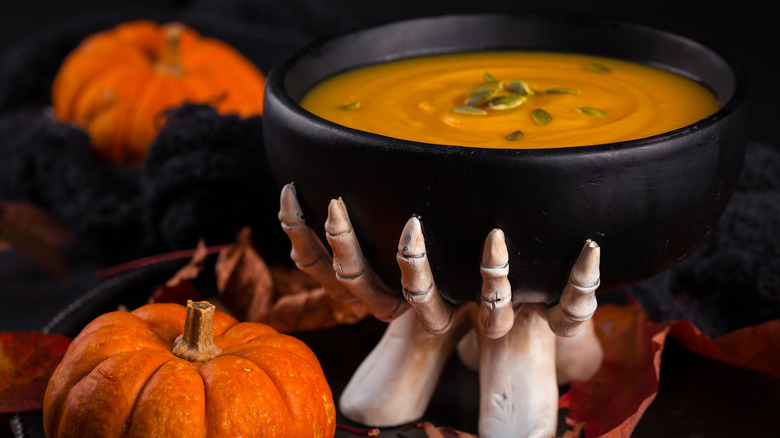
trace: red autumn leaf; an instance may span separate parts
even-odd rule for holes
[[[629,437],[647,408],[656,396],[661,363],[661,355],[667,335],[673,337],[689,350],[708,358],[780,378],[780,344],[775,340],[780,339],[780,320],[774,320],[741,329],[713,339],[704,334],[688,321],[652,322],[637,306],[625,306],[601,305],[594,316],[598,335],[604,347],[604,363],[598,373],[589,382],[573,382],[570,391],[561,398],[560,405],[570,409],[567,423],[575,428],[564,436],[579,437],[578,427],[584,429],[586,437]]]
[[[765,374],[780,379],[780,324],[780,320],[772,320],[764,323],[743,328],[713,339],[702,333],[694,325],[687,321],[676,322],[671,329],[670,335],[688,349],[702,356],[735,366]]]
[[[67,229],[46,212],[32,205],[18,202],[5,202],[0,205],[0,250],[14,249],[33,260],[52,273],[63,279],[69,279],[67,267],[55,248],[73,241],[73,236]]]
[[[70,342],[68,338],[64,336],[34,332],[18,332],[14,333],[2,332],[0,336],[0,413],[6,414],[41,410],[43,405],[43,398],[48,381],[54,370],[61,360]]]
[[[661,354],[670,324],[653,322],[636,306],[601,305],[594,316],[598,335],[604,348],[604,361],[601,368],[589,382],[573,382],[568,393],[561,397],[561,406],[570,408],[568,422],[572,424],[584,423],[585,437],[629,437],[647,408],[655,398],[658,388]]]

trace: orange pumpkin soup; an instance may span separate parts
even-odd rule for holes
[[[332,122],[352,128],[397,138],[430,143],[489,148],[550,148],[591,145],[643,138],[686,126],[714,113],[720,107],[715,97],[708,89],[688,78],[650,66],[616,59],[576,54],[538,52],[479,52],[429,56],[382,63],[346,72],[328,79],[312,89],[300,103],[305,109]]]

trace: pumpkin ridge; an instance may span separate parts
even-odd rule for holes
[[[205,404],[203,380],[190,362],[173,357],[168,361],[161,364],[139,391],[131,411],[125,424],[129,424],[125,438],[133,437],[170,436],[174,433],[178,436],[194,438],[205,438]]]
[[[85,373],[72,384],[69,389],[77,385],[85,378],[90,375],[93,370],[97,368],[104,362],[118,355],[124,354],[139,353],[166,353],[168,350],[156,350],[148,349],[136,350],[128,349],[126,350],[120,350],[114,351],[104,358]]]
[[[124,354],[141,353],[166,353],[162,350],[125,350],[116,352],[105,358],[99,362],[87,372],[78,379],[70,386],[66,392],[65,400],[67,400],[68,395],[73,388],[77,386],[86,378],[90,375],[93,370],[98,369],[100,365],[118,355]]]
[[[126,103],[123,111],[120,110],[120,114],[116,120],[116,127],[110,143],[119,145],[118,150],[113,153],[113,155],[128,156],[128,150],[127,142],[122,140],[128,137],[128,131],[132,129],[132,124],[130,120],[130,115],[134,108],[137,102],[137,97],[139,93],[146,85],[154,73],[146,72],[145,78],[135,83],[134,91]]]
[[[133,415],[138,404],[139,399],[143,393],[146,387],[152,379],[163,366],[168,363],[173,362],[174,358],[173,358],[159,365],[148,377],[145,382],[141,385],[136,393],[131,409],[129,411],[125,424],[132,419]],[[125,437],[129,434],[129,428],[123,428],[123,432],[122,436]]]
[[[137,114],[141,114],[144,112],[137,110],[142,97],[148,88],[150,83],[155,79],[155,73],[152,66],[152,71],[140,82],[133,99],[128,103],[121,127],[116,131],[118,132],[116,145],[120,155],[126,157],[134,155],[132,152],[137,148],[132,146],[134,139],[134,135],[136,120],[142,116],[135,117]]]
[[[284,370],[294,370],[290,375],[296,383],[300,383],[305,387],[301,388],[303,394],[311,391],[317,394],[316,382],[319,377],[324,378],[324,374],[319,363],[313,364],[308,358],[286,349],[282,346],[270,345],[263,345],[243,350],[242,355],[234,354],[251,362],[266,373],[280,393],[291,418],[299,420],[310,420],[312,415],[317,416],[318,412],[327,416],[327,407],[322,412],[310,405],[317,403],[298,392],[295,397],[291,395],[292,391],[290,377],[283,377],[285,373],[274,372],[274,368],[278,368],[283,362],[287,366]],[[301,424],[313,424],[318,429],[317,421],[304,421],[302,422],[292,422],[291,427],[296,428]],[[306,400],[302,405],[300,399]],[[317,436],[316,429],[313,434]]]
[[[151,144],[155,138],[158,124],[163,123],[166,111],[182,105],[186,99],[172,99],[160,105],[160,111],[156,111],[153,105],[160,93],[160,82],[164,81],[168,83],[168,87],[162,87],[162,95],[169,95],[178,94],[183,96],[183,91],[180,86],[182,79],[166,74],[152,73],[146,85],[136,97],[133,107],[128,111],[129,131],[126,141],[122,144],[124,155],[130,157],[134,157],[146,150],[144,146],[147,142]],[[154,131],[150,139],[145,139],[143,131],[148,120],[148,113],[155,113],[152,122]]]
[[[71,389],[82,381],[93,370],[101,363],[118,354],[136,351],[155,352],[164,353],[168,350],[158,340],[160,349],[129,350],[122,348],[115,350],[110,348],[91,351],[81,347],[81,343],[100,342],[105,335],[101,332],[105,327],[113,327],[105,324],[102,320],[100,324],[92,324],[92,329],[78,335],[71,344],[61,362],[60,366],[69,368],[82,361],[85,355],[90,354],[99,355],[100,359],[93,366],[85,367],[82,375],[74,379],[74,374],[61,376],[59,367],[55,371],[47,387],[45,398],[45,404],[51,403],[51,408],[47,411],[53,412],[52,421],[46,423],[59,424],[63,410]],[[155,341],[155,339],[144,339],[148,341]],[[53,386],[53,381],[57,382],[57,386]]]
[[[226,347],[223,353],[236,355],[252,349],[265,348],[285,350],[286,354],[293,354],[316,368],[321,370],[321,365],[317,357],[303,341],[293,336],[278,332],[276,333],[266,333],[242,342],[239,346],[244,348],[232,350],[230,347]],[[292,343],[297,347],[294,350],[290,348]]]
[[[69,437],[62,429],[68,425],[68,421],[63,422],[63,416],[67,411],[67,406],[73,404],[71,397],[77,397],[72,393],[76,388],[81,389],[80,386],[85,379],[92,375],[92,372],[96,370],[107,379],[114,380],[111,376],[106,374],[100,367],[107,362],[114,360],[117,361],[116,357],[123,354],[128,355],[141,352],[146,353],[151,352],[147,350],[142,351],[132,351],[115,354],[105,359],[99,363],[91,370],[79,379],[78,382],[72,385],[67,389],[65,397],[62,400],[62,407],[59,411],[57,420],[55,424],[59,424],[57,430],[53,437],[53,438],[64,437],[62,436]],[[165,355],[166,351],[150,351],[153,353]],[[152,374],[156,373],[160,366],[157,366]],[[133,401],[134,405],[136,400]]]
[[[118,62],[126,65],[130,63],[139,63],[138,68],[149,68],[144,65],[142,60],[135,57],[136,53],[134,49],[121,44],[114,44],[110,51],[100,45],[95,52],[88,50],[75,52],[66,60],[67,64],[63,66],[62,73],[58,74],[53,85],[53,98],[56,108],[60,109],[58,118],[64,121],[76,119],[76,109],[82,93],[87,89],[92,86],[92,82],[113,71],[109,67]],[[76,69],[79,64],[86,62],[80,58],[90,59],[104,52],[110,53],[112,57],[120,57],[119,61],[108,62],[100,68],[92,68],[85,73],[80,70],[70,71]],[[70,103],[66,108],[60,108],[59,102],[63,100]],[[69,87],[66,87],[64,81],[68,81]]]
[[[216,372],[221,372],[223,367],[228,369],[241,363],[244,368],[247,364],[254,368],[253,372],[258,372],[262,373],[271,385],[263,385],[263,390],[267,392],[273,391],[273,398],[283,405],[284,411],[281,416],[276,419],[279,425],[283,425],[286,432],[290,427],[289,420],[291,412],[285,397],[280,388],[276,384],[272,376],[261,367],[250,359],[230,354],[224,354],[204,364],[199,371],[204,383],[204,389],[206,396],[207,413],[206,418],[209,418],[208,411],[208,407],[210,402],[209,395],[212,392],[221,392],[211,388],[212,380],[203,375],[204,371],[208,374],[213,373],[212,368],[216,368]],[[227,367],[221,363],[229,360]],[[207,436],[213,436],[207,428]],[[265,394],[258,394],[264,397],[269,397]],[[270,436],[280,436],[277,434]],[[264,400],[268,402],[273,400]]]

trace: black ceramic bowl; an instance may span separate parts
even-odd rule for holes
[[[366,257],[383,280],[400,291],[400,273],[395,258],[400,233],[411,215],[420,216],[435,279],[444,297],[454,303],[479,299],[481,278],[479,268],[483,241],[495,226],[504,230],[510,250],[510,277],[515,300],[543,296],[547,302],[555,302],[586,239],[593,239],[601,246],[601,293],[651,277],[682,259],[713,228],[727,204],[743,161],[745,143],[744,110],[745,78],[739,69],[718,53],[692,40],[648,27],[576,17],[528,15],[456,15],[404,21],[361,30],[309,46],[276,67],[268,77],[264,111],[265,144],[276,182],[280,185],[294,181],[308,224],[324,237],[323,227],[330,199],[343,197]],[[715,92],[722,107],[717,113],[685,128],[644,139],[592,146],[535,150],[497,150],[435,145],[389,138],[336,125],[302,109],[297,102],[312,87],[328,76],[367,64],[417,55],[487,49],[519,49],[574,52],[609,56],[654,64],[696,78]]]

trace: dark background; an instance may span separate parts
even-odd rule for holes
[[[312,39],[332,35],[354,28],[409,17],[462,12],[559,12],[592,15],[650,25],[687,36],[720,50],[743,66],[749,78],[749,101],[751,108],[749,140],[779,146],[780,84],[777,73],[780,29],[769,2],[749,1],[729,2],[658,0],[646,3],[613,0],[519,1],[421,1],[399,0],[390,2],[356,1],[292,0],[282,1],[248,0],[135,1],[119,0],[23,1],[5,1],[0,15],[0,50],[12,49],[41,36],[89,19],[116,14],[143,15],[146,10],[165,11],[175,14],[181,11],[199,11],[243,30],[256,28],[279,29],[274,58]],[[780,407],[780,384],[775,380],[696,357],[671,343],[665,352],[661,391],[637,429],[636,436],[775,436],[774,415]],[[13,253],[0,253],[0,331],[39,329],[72,300],[95,285],[94,270],[102,267],[100,261],[85,260],[77,248],[64,249],[72,276],[71,282],[63,283],[27,260]],[[0,424],[0,438],[10,433]]]

